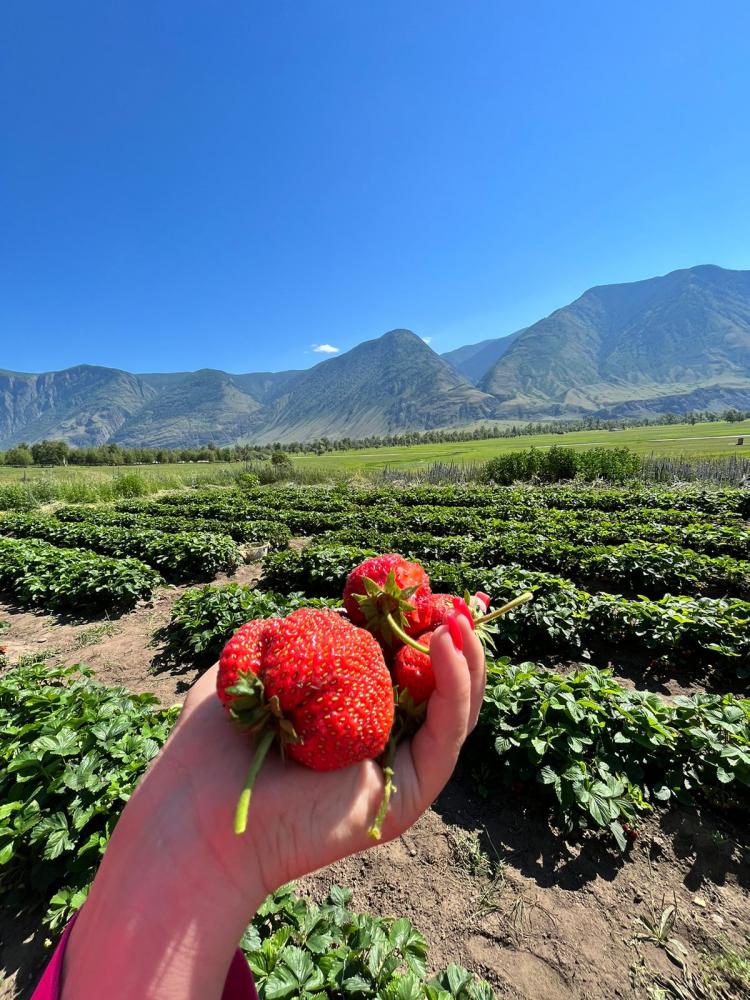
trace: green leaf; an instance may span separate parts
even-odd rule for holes
[[[345,979],[343,983],[343,987],[345,994],[358,995],[358,994],[369,995],[373,994],[372,983],[366,980],[360,975],[354,975]]]
[[[620,850],[624,852],[627,846],[627,840],[622,826],[619,821],[615,820],[609,823],[609,828],[615,839]]]
[[[21,801],[11,801],[0,806],[0,820],[4,820],[14,812],[18,811],[23,808],[24,803]]]

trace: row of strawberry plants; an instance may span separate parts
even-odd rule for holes
[[[579,583],[595,583],[604,590],[624,590],[659,596],[667,591],[750,595],[750,563],[726,556],[710,557],[679,546],[640,541],[611,546],[573,543],[530,530],[517,522],[513,530],[501,534],[489,533],[480,540],[462,536],[436,536],[403,531],[380,534],[364,531],[336,533],[330,540],[335,544],[369,545],[381,551],[396,551],[415,559],[457,560],[479,566],[490,566],[500,563],[521,563],[546,571],[562,574]]]
[[[487,794],[500,796],[496,781],[526,798],[531,786],[547,788],[567,833],[589,827],[609,829],[623,850],[642,813],[673,800],[683,804],[705,801],[722,808],[750,811],[750,701],[730,695],[696,695],[667,701],[652,693],[629,690],[616,682],[609,671],[586,667],[564,676],[527,662],[514,666],[506,659],[492,666],[480,720],[483,755],[482,784]]]
[[[383,918],[353,912],[348,908],[353,894],[347,889],[335,885],[321,906],[298,895],[292,887],[285,887],[267,899],[246,931],[241,944],[251,968],[260,1000],[339,1000],[370,997],[385,1000],[494,1000],[494,994],[488,983],[475,977],[464,968],[454,964],[432,977],[427,974],[427,942],[406,918]]]
[[[156,697],[100,685],[84,667],[50,668],[38,661],[10,670],[0,678],[0,879],[4,905],[29,913],[46,906],[44,921],[53,933],[59,931],[83,902],[118,817],[134,786],[167,738],[179,709],[160,709]],[[334,886],[324,904],[316,905],[286,886],[264,901],[240,942],[253,972],[260,1000],[296,995],[301,998],[382,996],[397,1000],[494,1000],[491,987],[454,964],[435,976],[427,976],[427,942],[406,919],[380,918],[350,911],[351,891]]]
[[[90,672],[80,667],[51,668],[39,661],[15,668],[0,677],[0,843],[0,880],[4,904],[32,909],[47,904],[46,920],[54,929],[62,926],[82,901],[120,811],[142,773],[165,740],[179,710],[159,708],[156,697],[104,686],[92,680]]]
[[[398,507],[427,506],[477,507],[486,510],[496,504],[506,504],[530,508],[534,507],[610,511],[628,510],[635,505],[648,509],[668,508],[712,514],[732,514],[745,518],[750,516],[750,496],[747,490],[736,488],[706,488],[689,485],[684,487],[602,486],[583,484],[497,487],[472,485],[412,485],[398,489]],[[352,492],[347,486],[321,487],[302,487],[286,485],[268,490],[262,488],[243,491],[245,498],[273,506],[332,511],[345,509]],[[356,492],[359,506],[379,507],[394,502],[394,491],[392,487],[362,488]]]
[[[498,626],[498,648],[509,653],[536,656],[543,652],[589,656],[591,651],[643,654],[666,664],[721,669],[742,678],[750,669],[750,603],[737,599],[699,598],[666,596],[658,600],[639,598],[630,600],[617,595],[580,589],[567,579],[514,566],[476,567],[460,562],[425,564],[435,592],[486,591],[500,603],[527,589],[534,593],[535,599],[501,620]],[[373,551],[346,545],[312,545],[300,552],[291,551],[269,555],[264,562],[265,585],[281,590],[290,588],[321,596],[339,596],[348,572]]]
[[[489,536],[534,532],[550,538],[582,545],[617,545],[637,540],[685,547],[704,555],[717,556],[729,556],[745,559],[750,557],[750,531],[741,526],[714,525],[709,523],[665,524],[656,519],[644,520],[642,514],[637,517],[591,513],[549,511],[541,516],[529,516],[522,520],[472,517],[457,523],[454,534],[480,540]],[[368,521],[367,532],[407,532],[399,516],[385,518],[381,516],[373,523]],[[336,535],[341,538],[358,538],[364,531],[361,517],[356,528],[342,529]],[[430,531],[431,536],[444,539],[452,537]]]
[[[666,510],[657,513],[639,507],[613,516],[594,511],[589,514],[573,511],[548,511],[541,507],[528,512],[516,507],[489,507],[485,510],[413,506],[400,510],[395,503],[379,507],[356,507],[356,495],[349,510],[310,510],[293,507],[271,510],[264,504],[249,503],[241,495],[215,492],[208,498],[187,498],[180,506],[181,515],[197,519],[230,520],[237,524],[265,518],[272,512],[279,523],[295,534],[316,535],[326,531],[345,531],[366,528],[371,531],[411,530],[440,535],[466,534],[481,537],[489,530],[502,531],[509,522],[533,523],[546,533],[554,532],[564,537],[567,533],[592,531],[601,523],[603,533],[617,531],[621,538],[633,538],[643,526],[651,539],[669,542],[683,538],[669,527],[683,526],[686,538],[700,550],[711,550],[719,554],[746,555],[750,549],[750,533],[738,522],[724,525],[704,524],[703,515],[691,512]],[[169,516],[175,507],[165,498],[155,500],[133,501],[117,505],[117,512],[158,517]]]
[[[149,598],[157,586],[163,582],[157,571],[134,558],[113,558],[86,551],[59,548],[39,539],[16,539],[0,537],[0,591],[10,594],[17,603],[23,606],[36,607],[81,615],[131,610],[139,600]]]
[[[455,511],[458,507],[484,516],[529,515],[542,516],[549,512],[613,514],[625,517],[658,511],[660,520],[669,523],[687,523],[706,520],[709,515],[712,522],[737,523],[742,519],[735,502],[708,510],[675,501],[675,505],[654,503],[651,496],[634,491],[622,491],[619,503],[597,507],[595,490],[577,488],[581,503],[558,506],[553,502],[548,502],[543,491],[464,488],[461,495],[463,502],[443,503],[440,495],[433,497],[412,494],[408,488],[386,493],[365,489],[329,490],[325,493],[313,488],[297,487],[280,489],[267,488],[257,491],[224,490],[196,491],[167,494],[158,497],[119,501],[115,509],[132,512],[180,510],[203,511],[205,516],[222,516],[229,511],[265,515],[270,511],[283,515],[294,510],[298,515],[307,514],[343,515],[361,511],[399,513],[408,519],[431,510]]]
[[[485,528],[495,533],[517,530],[528,530],[532,523],[547,535],[582,544],[608,545],[625,543],[635,539],[682,546],[703,554],[715,556],[728,555],[739,558],[750,558],[750,531],[740,524],[729,525],[703,521],[679,520],[672,516],[683,512],[655,511],[650,515],[639,512],[622,512],[618,514],[571,511],[550,511],[538,517],[515,520],[489,519]]]
[[[224,519],[168,514],[131,513],[98,507],[72,506],[57,509],[54,515],[59,521],[152,530],[169,533],[199,531],[228,536],[240,543],[268,544],[272,549],[285,548],[288,544],[292,534],[286,526],[274,520],[237,521],[232,519]]]
[[[0,518],[0,534],[17,538],[40,539],[62,547],[80,549],[118,557],[134,557],[161,571],[166,579],[180,581],[214,577],[218,572],[234,570],[242,560],[237,544],[227,536],[192,531],[173,534],[142,528],[136,529],[64,522],[52,517],[32,514],[14,514]]]
[[[514,613],[514,622],[505,619],[500,631],[513,650],[533,650],[535,642],[543,642],[546,632],[553,644],[548,646],[552,652],[561,635],[569,649],[598,650],[608,658],[629,653],[688,670],[699,668],[720,669],[728,676],[744,681],[750,674],[750,602],[732,598],[708,598],[666,595],[656,601],[645,598],[627,599],[615,594],[582,591],[566,580],[517,568],[482,569],[460,564],[429,563],[427,567],[435,586],[448,590],[483,590],[497,595],[498,600],[508,600],[521,589],[536,590],[540,597]],[[526,619],[537,635],[525,636]]]

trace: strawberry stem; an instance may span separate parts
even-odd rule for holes
[[[234,833],[240,835],[245,832],[247,825],[247,820],[252,790],[259,771],[275,736],[275,732],[271,730],[264,733],[258,743],[241,793],[236,808],[234,820]]]
[[[519,606],[533,599],[533,594],[530,592],[525,592],[520,595],[503,605],[503,606],[488,614],[475,620],[475,625],[481,625],[500,617]]]
[[[380,805],[373,824],[368,830],[368,836],[375,840],[381,840],[383,822],[387,814],[392,793],[397,790],[393,784],[395,754],[397,745],[397,738],[392,734],[384,754],[382,767],[384,778],[384,790]]]
[[[429,655],[429,649],[425,646],[417,642],[408,635],[395,620],[390,612],[385,614],[385,620],[392,631],[402,642],[420,652]]]

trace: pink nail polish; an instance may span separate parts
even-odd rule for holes
[[[459,597],[454,597],[452,602],[456,613],[464,616],[468,621],[473,631],[475,629],[473,616],[465,600]]]
[[[455,648],[459,652],[463,652],[463,638],[461,632],[459,623],[456,614],[451,614],[446,618],[445,623],[450,635]]]

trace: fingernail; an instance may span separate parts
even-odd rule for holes
[[[464,599],[459,597],[454,597],[452,602],[456,613],[464,616],[468,621],[473,631],[474,629],[474,620],[470,610]]]
[[[483,592],[478,592],[474,595],[481,600],[486,604],[487,608],[489,608],[491,601],[491,596]]]
[[[455,648],[459,652],[463,652],[463,639],[458,619],[455,613],[448,616],[445,621],[447,627]]]

